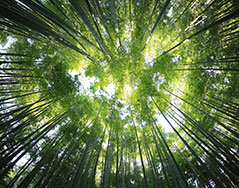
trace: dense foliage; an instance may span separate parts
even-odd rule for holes
[[[64,0],[2,0],[0,6],[0,141],[0,187],[157,187],[239,187],[239,134],[238,130],[239,116],[239,84],[238,80],[239,62],[239,4],[237,0],[127,0]]]

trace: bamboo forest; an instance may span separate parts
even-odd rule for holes
[[[239,0],[0,0],[0,188],[132,188],[239,188]]]

